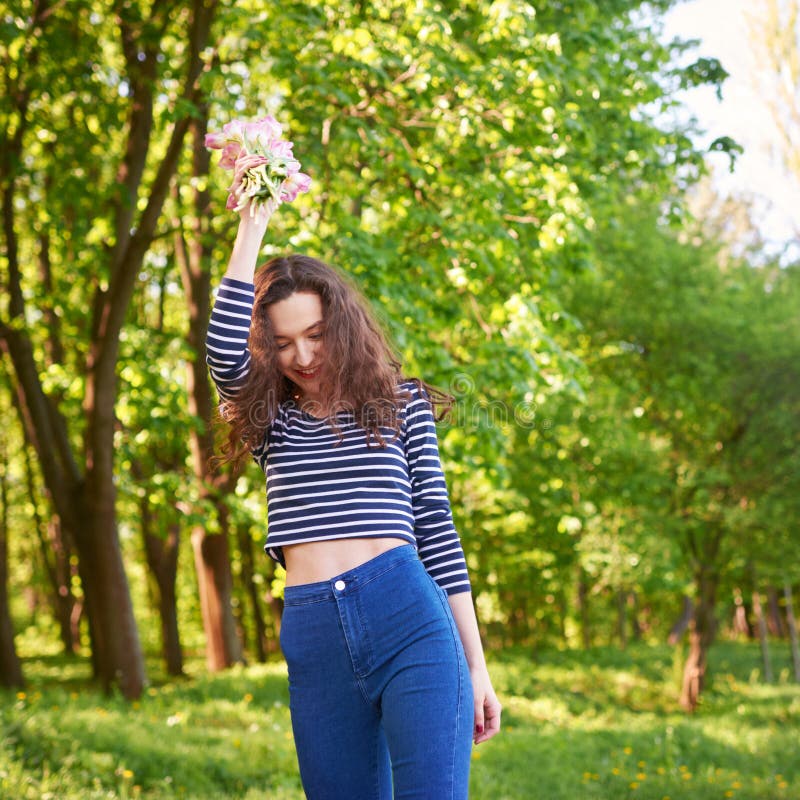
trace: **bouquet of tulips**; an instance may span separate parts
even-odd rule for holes
[[[234,120],[223,126],[222,133],[208,133],[205,138],[205,147],[222,150],[220,165],[226,169],[234,169],[236,160],[243,154],[261,156],[266,160],[258,166],[248,169],[241,182],[228,197],[226,208],[241,212],[249,206],[251,217],[264,210],[270,215],[282,202],[292,202],[299,193],[308,191],[311,181],[310,177],[300,171],[300,162],[292,155],[293,143],[281,138],[282,127],[273,116],[266,116],[254,122]]]

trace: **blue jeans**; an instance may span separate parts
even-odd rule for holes
[[[392,549],[351,570],[325,581],[286,588],[280,640],[288,666],[292,725],[303,787],[309,800],[462,800],[467,798],[474,715],[471,681],[459,635],[444,591],[429,577],[411,544]]]

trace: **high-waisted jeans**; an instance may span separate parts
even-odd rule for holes
[[[444,591],[429,577],[411,544],[390,550],[349,571],[322,582],[286,587],[280,641],[288,666],[292,725],[303,786],[308,800],[462,800],[467,798],[474,715],[471,681],[459,635]]]

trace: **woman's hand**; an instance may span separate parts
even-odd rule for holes
[[[448,596],[449,603],[463,646],[472,681],[474,701],[474,718],[473,741],[478,744],[491,738],[500,730],[501,706],[493,689],[486,666],[471,594],[470,592],[459,592]]]
[[[473,740],[476,745],[489,739],[499,732],[501,717],[501,706],[495,693],[487,669],[480,667],[470,671],[473,686],[474,704],[474,721]]]
[[[255,269],[263,239],[272,210],[259,205],[258,213],[252,214],[249,204],[239,212],[240,222],[227,270],[225,274],[228,278],[250,283],[253,283]],[[256,155],[241,155],[234,164],[234,176],[229,190],[228,208],[232,209],[236,207],[243,178],[247,170],[264,162],[264,157]]]
[[[228,188],[229,196],[227,205],[228,209],[235,209],[239,204],[243,181],[247,171],[267,163],[265,156],[242,153],[235,162],[232,183]],[[271,206],[269,208],[263,204],[259,204],[257,213],[253,213],[249,203],[239,211],[242,226],[256,228],[263,233],[274,210]]]

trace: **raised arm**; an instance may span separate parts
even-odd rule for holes
[[[248,207],[240,211],[240,223],[233,249],[225,276],[229,279],[252,284],[259,253],[270,217],[264,210],[252,216]],[[243,175],[249,169],[267,161],[262,156],[248,155],[237,159],[232,186],[228,190],[234,192],[241,183]]]
[[[249,207],[241,211],[239,227],[228,266],[217,293],[209,325],[206,342],[206,360],[211,375],[223,400],[232,397],[245,380],[249,370],[250,360],[248,341],[254,297],[253,280],[259,252],[269,220],[269,214],[263,211],[251,217]],[[239,185],[246,170],[264,162],[262,156],[244,156],[237,161],[230,191],[234,192]]]

